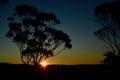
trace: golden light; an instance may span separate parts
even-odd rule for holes
[[[48,64],[44,61],[40,63],[42,64],[41,65],[44,67],[48,66],[46,65]]]

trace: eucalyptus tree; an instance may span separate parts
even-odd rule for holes
[[[110,50],[105,53],[104,52],[104,56],[106,56],[106,59],[105,59],[101,62],[106,63],[110,63],[110,62],[112,63],[116,61],[116,58],[118,61],[118,58],[116,57],[120,56],[120,2],[108,2],[110,3],[106,3],[96,6],[95,9],[95,15],[97,20],[101,25],[101,29],[97,30],[94,34],[101,40],[105,42],[109,48],[109,49]],[[111,56],[113,57],[110,57]]]
[[[41,61],[45,60],[50,57],[54,56],[58,54],[67,48],[70,49],[72,48],[71,40],[67,34],[60,30],[55,29],[55,26],[59,24],[60,24],[60,20],[56,17],[54,13],[39,12],[37,8],[33,6],[25,5],[18,5],[20,6],[16,6],[15,10],[14,8],[13,16],[12,16],[8,18],[9,24],[9,30],[6,34],[6,37],[10,38],[14,44],[15,43],[17,45],[21,54],[21,61],[25,64],[31,64],[38,65]]]

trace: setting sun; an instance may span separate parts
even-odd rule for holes
[[[46,67],[47,65],[48,64],[44,61],[40,63],[43,67]]]

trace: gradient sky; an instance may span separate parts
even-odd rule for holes
[[[36,6],[39,10],[40,11],[47,12],[51,12],[53,13],[60,19],[61,23],[60,25],[56,26],[57,28],[63,31],[69,35],[72,41],[72,44],[73,46],[71,50],[66,50],[60,54],[58,55],[47,59],[47,62],[51,64],[98,64],[101,62],[99,61],[103,59],[102,53],[103,53],[105,49],[105,45],[99,40],[97,38],[93,33],[98,29],[100,29],[100,28],[96,22],[94,14],[94,7],[103,3],[106,2],[117,1],[115,0],[8,0],[10,1],[6,4],[0,4],[0,62],[19,63],[21,63],[20,58],[20,53],[17,46],[13,43],[12,44],[11,40],[5,37],[5,34],[8,30],[8,26],[7,17],[13,14],[13,9],[14,9],[16,5],[25,4]]]

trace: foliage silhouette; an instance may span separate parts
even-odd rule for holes
[[[9,24],[9,30],[7,34],[6,33],[6,37],[10,38],[18,47],[20,51],[21,55],[21,61],[25,64],[31,64],[38,65],[42,60],[46,60],[49,57],[57,55],[57,54],[66,49],[66,48],[71,49],[72,46],[71,41],[71,40],[67,34],[61,31],[54,28],[55,25],[60,24],[60,22],[55,15],[56,14],[51,13],[39,12],[37,8],[33,6],[25,5],[18,5],[20,6],[16,6],[15,10],[14,8],[14,12],[13,16],[8,18]],[[56,49],[61,45],[64,47],[62,47],[63,49],[59,48],[62,49],[55,54]]]
[[[104,52],[104,56],[106,56],[106,58],[102,61],[100,62],[105,63],[111,64],[118,62],[120,62],[120,60],[120,59],[117,58],[120,58],[120,6],[120,2],[111,2],[109,3],[105,3],[95,7],[95,13],[97,21],[101,24],[102,28],[97,31],[94,33],[98,38],[106,43],[109,48],[109,49],[110,50],[105,53]],[[119,61],[117,61],[118,59]]]

